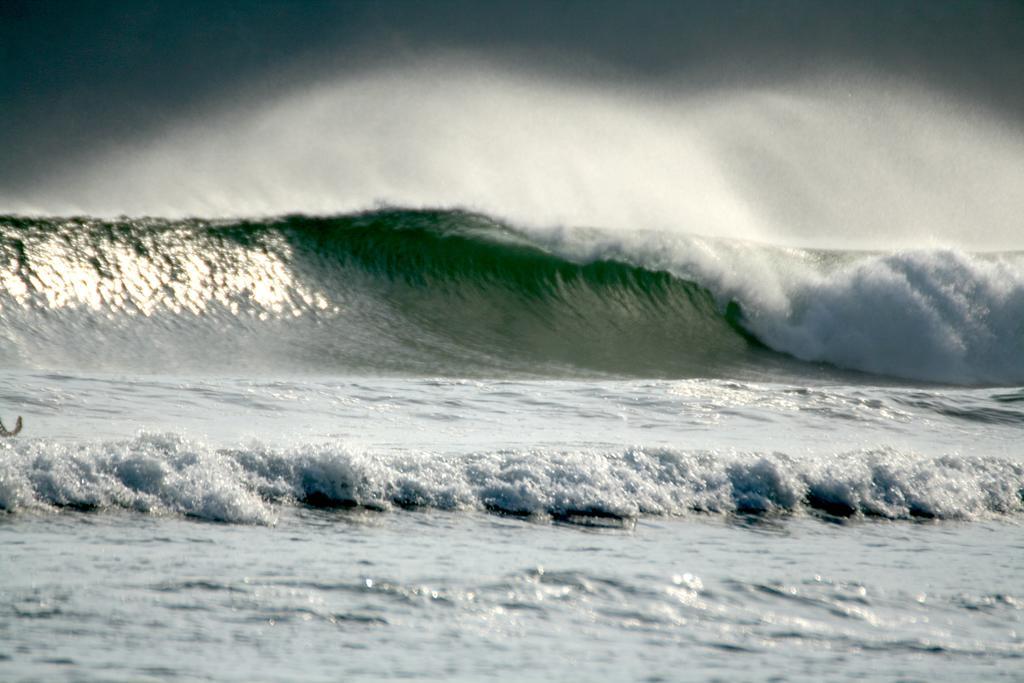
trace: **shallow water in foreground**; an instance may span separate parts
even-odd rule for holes
[[[139,516],[66,514],[0,521],[4,576],[0,656],[8,676],[20,680],[387,680],[401,678],[436,680],[807,680],[1020,680],[1024,529],[1007,522],[923,524],[864,522],[836,525],[811,519],[763,520],[751,518],[644,519],[620,529],[592,529],[483,515],[430,512],[356,513],[298,509],[287,512],[276,527],[248,527]]]
[[[0,375],[3,402],[24,407],[25,433],[0,446],[0,623],[0,679],[20,681],[253,680],[568,680],[1022,680],[1024,634],[1024,459],[1020,454],[1021,398],[1016,390],[728,382],[719,380],[507,381],[300,377],[249,379],[9,372]]]

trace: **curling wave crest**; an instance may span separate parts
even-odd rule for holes
[[[0,363],[7,367],[134,369],[148,372],[199,371],[334,371],[436,376],[568,376],[599,373],[649,377],[783,377],[845,369],[905,379],[971,385],[1016,385],[1024,380],[1024,252],[975,254],[947,249],[886,253],[792,249],[663,232],[520,228],[465,210],[381,210],[334,217],[293,216],[255,221],[46,219],[0,218]]]
[[[304,505],[333,508],[474,510],[577,521],[592,519],[628,519],[644,515],[813,513],[849,517],[970,519],[995,515],[1018,515],[1024,512],[1024,465],[1000,459],[958,456],[926,457],[889,448],[842,453],[824,460],[807,460],[776,453],[737,453],[637,447],[619,451],[530,449],[454,455],[432,453],[374,454],[335,444],[311,445],[280,450],[254,445],[238,449],[213,449],[172,434],[145,434],[128,441],[69,445],[47,440],[26,441],[6,448],[0,461],[0,508],[11,512],[52,508],[95,510],[119,508],[154,514],[179,514],[223,522],[273,524],[281,506]]]

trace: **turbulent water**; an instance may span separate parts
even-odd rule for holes
[[[950,249],[884,253],[807,250],[655,232],[523,231],[483,215],[458,211],[392,210],[325,218],[297,216],[251,222],[7,218],[0,220],[2,362],[9,367],[44,367],[65,364],[156,370],[261,368],[309,372],[376,372],[452,376],[524,374],[557,378],[590,374],[674,378],[701,376],[783,378],[794,375],[862,381],[841,372],[847,370],[894,378],[967,385],[1010,385],[1024,381],[1024,252],[972,254]]]
[[[224,3],[185,10],[160,2],[78,10],[17,1],[2,15],[14,48],[0,51],[7,158],[0,166],[0,421],[18,435],[0,437],[0,681],[711,681],[1024,681],[1024,129],[1020,121],[1018,26],[1010,3],[854,4],[746,3],[561,3],[497,12],[491,3]],[[307,26],[321,10],[345,25],[332,50]],[[403,11],[426,22],[402,31]]]
[[[0,219],[0,391],[7,427],[20,412],[25,430],[0,444],[0,677],[12,680],[309,680],[417,678],[434,680],[747,679],[755,669],[783,679],[1020,680],[1024,595],[1024,464],[1019,445],[1024,416],[1024,253],[947,248],[887,251],[803,249],[669,231],[525,227],[476,212],[386,208],[351,214],[240,220],[8,217]]]

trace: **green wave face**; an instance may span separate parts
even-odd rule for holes
[[[553,253],[521,233],[485,216],[459,211],[383,210],[330,218],[292,216],[266,221],[237,222],[7,218],[0,221],[0,260],[5,286],[0,302],[5,346],[0,359],[6,366],[125,365],[156,372],[180,368],[397,373],[452,376],[605,374],[660,377],[712,376],[745,367],[752,373],[786,361],[765,349],[743,329],[738,304],[718,305],[712,293],[695,282],[616,260],[573,261]]]
[[[447,212],[385,212],[341,220],[330,225],[293,218],[284,230],[299,254],[319,253],[329,272],[332,259],[343,265],[343,271],[367,275],[399,320],[413,323],[425,338],[443,340],[445,350],[462,348],[491,357],[497,363],[540,364],[653,376],[702,373],[708,364],[728,363],[747,353],[748,343],[716,308],[712,294],[699,285],[667,274],[608,259],[576,264],[530,243],[525,237],[480,215]]]

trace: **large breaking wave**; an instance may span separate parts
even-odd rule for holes
[[[254,221],[0,218],[0,360],[5,366],[120,368],[160,372],[184,369],[355,372],[458,376],[518,374],[548,376],[595,373],[663,377],[828,373],[832,367],[918,380],[971,384],[1024,383],[1024,255],[1016,253],[976,255],[950,250],[873,253],[790,249],[656,232],[616,234],[594,230],[520,230],[484,215],[460,211],[383,209],[336,217],[295,216]]]

